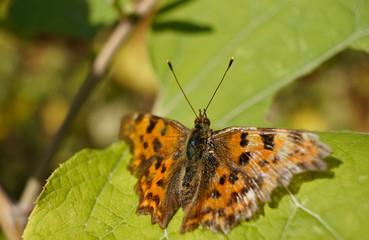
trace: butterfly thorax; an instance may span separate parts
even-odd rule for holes
[[[197,161],[201,159],[205,150],[206,150],[207,142],[212,132],[210,128],[210,121],[207,117],[205,113],[205,111],[202,115],[200,110],[200,115],[196,118],[195,122],[195,126],[192,130],[189,138],[187,147],[186,152],[187,157],[191,162],[191,160],[196,162]]]

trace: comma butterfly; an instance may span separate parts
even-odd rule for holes
[[[222,79],[207,106],[196,118],[194,128],[190,130],[177,121],[159,117],[146,113],[133,112],[126,115],[121,120],[120,138],[131,144],[131,150],[133,157],[130,167],[131,173],[139,176],[139,180],[135,187],[135,191],[139,196],[139,205],[137,209],[137,214],[150,214],[152,223],[158,223],[161,228],[165,228],[176,210],[181,206],[185,212],[180,229],[180,233],[193,230],[200,224],[204,227],[216,232],[220,230],[227,234],[240,220],[252,218],[258,211],[258,202],[267,202],[271,200],[272,191],[278,186],[288,186],[293,175],[299,173],[310,170],[326,170],[327,166],[323,159],[330,155],[331,148],[319,140],[316,134],[304,131],[273,128],[241,127],[230,127],[214,132],[210,127],[210,122],[206,114],[206,110],[223,80],[233,61],[233,57]],[[182,92],[184,93],[180,85],[169,61],[167,61]]]

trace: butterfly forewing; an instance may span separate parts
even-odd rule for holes
[[[302,131],[283,129],[261,128],[231,127],[218,131],[214,132],[213,141],[215,146],[214,151],[217,157],[227,165],[233,168],[240,170],[242,175],[248,178],[251,183],[251,187],[261,201],[266,202],[270,200],[271,193],[275,187],[279,185],[286,186],[290,183],[291,177],[295,174],[310,170],[326,170],[327,166],[323,159],[331,153],[330,147],[321,142],[316,134]]]
[[[140,178],[135,187],[135,191],[139,196],[139,205],[137,209],[137,214],[150,214],[152,223],[157,222],[162,228],[166,227],[174,212],[180,205],[178,199],[179,198],[178,187],[175,183],[178,181],[180,167],[178,165],[179,160],[185,146],[185,141],[188,134],[189,130],[180,123],[166,119],[161,118],[145,113],[131,113],[122,118],[121,123],[120,138],[130,143],[133,156],[130,167],[131,172],[137,174]]]

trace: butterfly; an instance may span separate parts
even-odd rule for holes
[[[148,113],[136,112],[130,113],[124,116],[121,121],[120,138],[130,144],[133,157],[129,168],[131,172],[139,177],[135,190],[139,197],[139,203],[136,214],[150,214],[152,224],[157,223],[162,228],[166,228],[176,210],[181,206],[184,212],[180,233],[193,230],[200,225],[215,232],[221,231],[226,234],[243,219],[251,219],[259,210],[259,202],[270,202],[273,190],[278,186],[289,186],[292,175],[311,170],[325,171],[328,165],[323,161],[332,151],[330,147],[319,140],[319,136],[311,132],[295,130],[272,128],[242,127],[229,127],[221,130],[213,131],[210,127],[210,121],[206,113],[208,106],[196,116],[193,129],[189,129],[177,121],[156,116]],[[170,63],[168,63],[179,86],[180,86]],[[232,58],[226,72],[233,62]]]

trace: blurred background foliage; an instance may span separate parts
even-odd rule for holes
[[[66,114],[70,103],[88,72],[92,61],[122,13],[118,9],[123,10],[125,5],[129,9],[129,1],[105,1],[97,0],[81,1],[69,0],[65,1],[45,0],[19,1],[0,1],[0,153],[0,182],[13,199],[18,199],[26,181],[32,172],[34,165],[58,129]],[[147,55],[144,41],[145,23],[131,37],[131,38],[115,59],[117,67],[110,71],[108,77],[95,90],[88,102],[81,111],[67,135],[63,145],[57,155],[50,171],[82,148],[91,147],[105,147],[118,140],[119,120],[124,113],[130,110],[140,110],[149,111],[155,94],[155,82],[150,68],[145,66]],[[119,64],[127,57],[141,59],[142,64],[135,66]],[[138,80],[133,80],[135,74]]]
[[[92,61],[116,23],[122,15],[130,14],[131,0],[27,0],[1,0],[0,8],[0,182],[13,199],[18,199],[26,181],[40,156],[65,117],[70,103],[88,72]],[[151,111],[158,88],[147,48],[147,33],[151,31],[160,31],[171,30],[175,26],[185,32],[206,32],[210,30],[208,26],[182,22],[151,22],[151,17],[140,24],[130,38],[127,44],[120,49],[105,80],[95,90],[73,124],[55,158],[50,171],[82,148],[103,148],[118,140],[119,119],[126,112],[133,110]],[[280,92],[275,98],[266,119],[281,127],[298,128],[313,130],[340,130],[369,131],[369,55],[363,52],[354,50],[346,50],[320,67],[314,72],[294,82]],[[178,1],[176,5],[164,6],[156,14],[164,13],[189,1]]]

